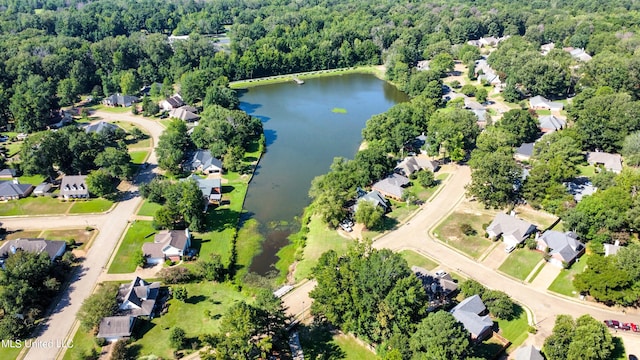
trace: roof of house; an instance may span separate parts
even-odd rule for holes
[[[44,182],[35,187],[34,191],[35,193],[39,192],[43,192],[48,191],[51,187],[52,186],[50,183]]]
[[[118,129],[118,126],[115,125],[107,122],[101,121],[99,121],[99,122],[88,125],[85,128],[85,132],[90,133],[101,133],[104,131],[114,131]]]
[[[0,197],[17,197],[15,196],[21,197],[25,196],[34,186],[30,184],[17,184],[12,181],[4,181],[0,183]]]
[[[487,110],[485,109],[470,109],[468,110],[475,114],[478,119],[479,122],[486,122],[487,120]]]
[[[564,261],[568,263],[572,262],[583,250],[584,246],[578,239],[578,235],[570,231],[564,233],[552,230],[547,230],[540,238],[551,250],[550,255],[558,254],[562,259]]]
[[[427,159],[423,157],[410,156],[403,159],[394,169],[394,171],[397,171],[405,175],[409,175],[415,172],[420,170],[427,169],[433,172],[437,170],[439,166],[437,162]]]
[[[51,240],[47,240],[40,238],[21,238],[7,241],[0,247],[0,257],[5,258],[19,250],[39,254],[43,252],[46,252],[51,260],[54,260],[60,251],[62,249],[66,247],[66,243],[63,241]]]
[[[531,345],[527,345],[529,346],[524,346],[519,348],[516,350],[514,360],[544,360],[543,356],[541,355],[540,351],[533,346]]]
[[[466,298],[451,310],[451,314],[455,317],[457,321],[461,322],[467,331],[476,336],[481,334],[493,326],[493,322],[488,315],[481,316],[480,314],[486,311],[486,308],[482,301],[478,295],[473,295],[473,296]]]
[[[193,179],[198,185],[204,196],[213,200],[220,200],[222,196],[221,193],[221,179],[217,178],[205,179],[194,174],[189,177],[183,180]]]
[[[568,48],[563,48],[563,50],[567,51],[573,58],[578,60],[584,62],[590,61],[592,58],[583,48],[579,48],[567,47]]]
[[[465,108],[471,110],[486,110],[485,106],[476,101],[471,100],[467,97],[464,98],[465,102]]]
[[[164,101],[166,101],[173,109],[178,108],[184,105],[185,105],[182,98],[179,94],[176,94],[172,96],[165,99]]]
[[[121,106],[129,104],[135,102],[139,100],[139,98],[135,96],[125,95],[119,94],[121,93],[117,93],[111,95],[106,98],[105,99],[106,102],[113,104],[121,105]]]
[[[604,246],[605,257],[608,256],[612,255],[616,255],[617,253],[621,248],[618,241],[614,244],[605,243],[603,246]]]
[[[372,203],[375,207],[382,206],[385,210],[388,208],[388,204],[386,200],[382,194],[376,190],[366,192],[358,187],[358,196],[356,204],[354,207],[354,211],[357,211],[357,204],[363,201],[368,201]]]
[[[573,195],[574,200],[578,202],[582,200],[584,196],[591,195],[597,191],[597,189],[591,182],[589,178],[585,177],[578,177],[569,182],[566,183],[567,190],[569,194]]]
[[[446,294],[452,293],[458,289],[458,285],[453,279],[450,274],[447,273],[441,276],[430,272],[424,268],[416,266],[412,266],[411,269],[414,274],[420,279],[427,292],[430,292],[434,290],[433,283],[435,283],[435,290],[440,291]]]
[[[429,63],[431,62],[427,60],[420,60],[422,61],[418,61],[416,67],[419,71],[423,71],[431,69],[430,68]]]
[[[389,194],[396,197],[401,198],[403,193],[403,187],[409,184],[409,179],[404,176],[394,173],[372,185],[372,190],[377,190],[383,193]]]
[[[531,157],[533,154],[534,145],[535,143],[531,142],[533,143],[524,143],[515,150],[515,154],[520,156],[527,157]]]
[[[63,195],[88,195],[89,193],[86,183],[86,175],[65,175],[62,179],[60,187],[60,193]]]
[[[541,129],[546,129],[552,131],[563,129],[566,125],[566,120],[565,118],[553,115],[549,115],[545,116],[538,117],[539,127]]]
[[[121,306],[120,310],[127,314],[137,316],[148,316],[152,314],[158,294],[160,286],[159,282],[148,283],[137,276],[130,284],[122,284],[119,289],[118,298],[118,302]],[[126,302],[135,306],[134,308],[128,309],[122,307]]]
[[[200,116],[188,110],[183,107],[179,107],[181,108],[177,108],[170,110],[169,115],[170,118],[176,118],[185,121],[190,122],[188,121],[193,121],[200,118]]]
[[[509,215],[504,213],[498,213],[490,225],[486,228],[487,232],[491,232],[497,235],[501,234],[504,236],[511,236],[521,242],[536,229],[536,226],[528,222]]]
[[[188,229],[183,230],[163,230],[157,233],[154,237],[154,242],[147,242],[143,243],[142,250],[144,255],[153,258],[161,258],[165,256],[163,250],[168,246],[183,250],[185,249],[189,241],[190,234]]]
[[[133,327],[134,322],[135,324],[135,317],[131,316],[113,316],[111,317],[105,317],[101,319],[99,326],[99,331],[96,337],[103,338],[109,338],[130,337],[132,333]]]
[[[551,110],[561,110],[565,107],[562,103],[558,102],[552,102],[551,100],[547,99],[542,96],[538,95],[533,97],[529,99],[530,106],[533,108],[547,108]]]
[[[14,177],[17,175],[17,171],[15,169],[11,168],[5,168],[1,170],[0,171],[0,177],[8,178],[10,177]]]
[[[195,151],[191,160],[191,167],[195,169],[201,166],[206,169],[212,166],[217,168],[222,169],[222,161],[212,156],[211,152],[208,150],[200,150]]]
[[[603,152],[587,152],[587,162],[590,164],[603,164],[606,169],[618,173],[622,171],[622,160],[621,155]]]

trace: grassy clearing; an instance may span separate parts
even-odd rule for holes
[[[438,267],[439,264],[424,256],[414,251],[410,250],[404,250],[400,252],[400,253],[407,262],[409,266],[418,266],[428,270],[432,270]]]
[[[346,252],[348,248],[354,241],[342,237],[334,230],[328,228],[318,216],[313,216],[309,224],[309,232],[307,235],[306,245],[303,254],[303,259],[296,265],[295,278],[296,282],[309,277],[312,269],[317,263],[317,261],[322,254],[330,250],[333,250],[341,254]]]
[[[539,109],[534,111],[540,116],[544,116],[551,115],[551,111],[549,110]]]
[[[142,150],[144,151],[130,151],[129,154],[131,157],[133,165],[134,164],[139,164],[137,165],[144,163],[147,158],[149,154],[149,151]]]
[[[131,107],[114,107],[106,106],[102,104],[101,104],[93,106],[89,109],[96,110],[112,113],[131,113]]]
[[[40,215],[63,214],[71,207],[72,203],[65,202],[45,196],[46,197],[31,197],[5,202],[0,208],[0,216]]]
[[[343,108],[336,108],[338,107],[332,109],[333,114],[334,113],[345,114],[347,113],[347,110]]]
[[[26,176],[24,175],[18,178],[20,183],[23,184],[31,184],[35,186],[39,185],[41,183],[45,180],[45,177],[41,175]]]
[[[576,275],[583,272],[586,267],[587,263],[588,255],[584,254],[576,263],[574,263],[570,269],[563,269],[549,287],[548,290],[564,295],[572,297],[576,297],[578,295],[573,286],[573,280]]]
[[[141,250],[143,242],[153,242],[153,236],[156,232],[152,225],[152,221],[134,221],[128,229],[109,268],[108,273],[130,273],[135,271],[137,267],[134,256],[137,250]]]
[[[287,82],[293,81],[294,76],[300,79],[305,79],[350,74],[372,74],[380,78],[384,78],[384,71],[375,66],[360,66],[358,67],[346,68],[314,71],[302,73],[292,74],[262,78],[236,81],[229,84],[231,89],[240,89],[253,87],[263,85]]]
[[[578,165],[579,175],[580,176],[582,176],[590,178],[594,177],[596,173],[596,169],[594,165]]]
[[[542,255],[538,252],[526,249],[518,249],[511,253],[499,268],[499,270],[509,275],[521,280],[524,280],[533,270],[538,262],[542,259]]]
[[[20,238],[37,238],[43,232],[40,230],[21,230],[17,231],[14,231],[9,233],[5,236],[4,240],[12,240]]]
[[[137,215],[142,216],[155,216],[156,211],[160,209],[162,205],[148,201],[149,200],[144,200],[143,204],[142,205],[138,211]]]
[[[333,332],[329,328],[321,326],[300,326],[299,333],[300,343],[306,358],[315,359],[379,359],[375,354],[367,349],[351,336]]]
[[[22,349],[21,347],[16,348],[12,348],[8,346],[4,347],[0,347],[0,359],[6,360],[10,360],[17,359]]]
[[[14,156],[21,151],[21,149],[23,142],[21,141],[11,141],[4,143],[0,144],[2,146],[6,148],[7,150],[6,154],[7,158],[10,158]]]
[[[515,210],[518,217],[519,217],[536,225],[541,229],[545,229],[552,225],[557,219],[557,217],[549,213],[545,212],[541,210],[536,210],[528,206],[519,206]]]
[[[113,201],[101,198],[97,198],[86,201],[77,201],[73,203],[68,213],[75,214],[98,213],[104,212],[110,209],[114,205]]]
[[[435,229],[434,234],[438,239],[459,250],[471,257],[476,259],[482,254],[491,246],[492,242],[488,239],[484,237],[485,232],[483,225],[491,222],[493,216],[485,213],[462,212],[458,211],[453,213]],[[469,236],[464,234],[461,229],[461,225],[466,223],[470,225],[477,234]]]
[[[527,315],[523,308],[519,305],[515,304],[517,316],[513,319],[508,321],[504,320],[495,319],[498,323],[500,334],[511,342],[509,349],[516,349],[527,339],[529,326]]]
[[[138,327],[143,331],[137,336],[141,338],[133,343],[134,347],[139,347],[138,356],[153,355],[168,359],[173,358],[173,351],[170,347],[169,335],[170,329],[177,326],[184,329],[188,338],[193,339],[202,334],[210,334],[218,331],[222,316],[234,303],[247,299],[244,295],[235,290],[233,286],[227,283],[218,284],[209,282],[181,285],[187,289],[189,297],[185,303],[175,299],[169,300],[169,310],[167,314],[156,318],[147,323],[141,322],[142,326]],[[208,309],[210,316],[204,315]]]
[[[88,231],[85,229],[65,229],[61,230],[46,230],[39,236],[45,239],[52,240],[75,240],[77,247],[87,243],[90,240],[94,233],[93,231]]]
[[[237,275],[241,280],[248,271],[254,257],[261,252],[261,244],[264,239],[259,230],[259,224],[257,220],[253,219],[249,219],[244,223],[242,228],[239,230],[237,240],[236,247],[238,256],[236,262],[238,272]],[[231,248],[227,249],[230,253]]]
[[[378,359],[379,357],[374,353],[363,346],[357,340],[350,336],[341,334],[333,336],[333,341],[342,351],[345,355],[344,359]]]

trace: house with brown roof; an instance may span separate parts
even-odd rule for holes
[[[188,106],[183,106],[178,108],[169,110],[169,117],[179,119],[186,122],[192,122],[197,120],[201,117],[195,113],[195,108]]]
[[[404,176],[394,173],[385,178],[377,182],[372,185],[372,190],[376,190],[386,197],[391,198],[397,200],[401,200],[403,195],[404,189],[410,182],[408,178]]]
[[[592,165],[603,166],[607,170],[617,173],[620,173],[622,170],[622,159],[621,155],[597,151],[595,152],[587,152],[587,162]]]
[[[182,98],[179,94],[176,94],[159,102],[159,107],[164,111],[169,111],[173,109],[176,109],[180,107],[185,105],[185,104]]]
[[[494,219],[486,229],[488,236],[493,239],[496,239],[502,235],[503,240],[507,246],[511,245],[516,246],[521,243],[530,235],[537,231],[537,227],[529,222],[522,220],[504,213],[498,213]]]
[[[154,238],[154,242],[143,243],[142,250],[148,264],[155,264],[163,262],[167,260],[176,261],[180,261],[182,258],[185,252],[191,245],[191,236],[189,230],[185,229],[186,230],[163,230],[156,234]]]
[[[65,175],[62,179],[60,187],[60,194],[64,199],[81,198],[89,198],[90,194],[86,182],[86,175]]]

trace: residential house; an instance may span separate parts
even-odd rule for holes
[[[188,168],[194,171],[200,171],[205,174],[214,173],[223,173],[222,161],[212,156],[211,152],[207,150],[196,150],[188,163]]]
[[[544,358],[541,354],[540,351],[533,346],[531,345],[527,345],[529,346],[524,346],[517,349],[515,353],[514,360],[544,360]]]
[[[493,239],[497,239],[501,235],[505,244],[515,246],[523,242],[530,235],[537,231],[537,227],[531,223],[503,213],[498,213],[492,222],[486,229],[488,236]]]
[[[422,61],[418,61],[416,67],[418,71],[425,71],[430,69],[429,65],[430,61],[426,60],[420,60]]]
[[[99,330],[97,336],[99,338],[103,338],[110,343],[120,340],[126,340],[130,338],[132,334],[134,325],[136,320],[136,316],[113,316],[102,318],[99,325]]]
[[[502,86],[502,82],[497,73],[488,64],[486,59],[481,59],[476,62],[475,72],[479,83],[485,82],[491,85],[498,87]]]
[[[155,87],[159,90],[161,90],[163,85],[161,83],[155,82],[153,84],[144,86],[140,89],[140,93],[146,95],[150,95],[151,90],[153,86],[157,86]]]
[[[433,299],[442,296],[448,297],[453,295],[458,289],[458,284],[453,279],[450,274],[444,272],[432,273],[422,267],[412,266],[411,269],[414,274],[420,279],[430,299]]]
[[[571,194],[576,202],[580,202],[585,196],[591,195],[597,191],[597,189],[591,182],[589,178],[585,177],[578,177],[569,182],[565,183],[568,193]]]
[[[533,155],[534,145],[535,143],[531,142],[533,143],[524,143],[516,149],[514,154],[514,158],[519,161],[526,161],[530,160],[531,156]]]
[[[33,194],[37,196],[43,196],[49,192],[52,187],[52,184],[45,182],[42,183],[35,187]]]
[[[562,49],[567,52],[575,59],[582,62],[587,62],[591,60],[592,58],[583,48],[579,48],[567,47]]]
[[[493,322],[489,316],[487,309],[478,294],[465,299],[452,309],[450,312],[458,322],[462,323],[463,326],[471,335],[472,340],[477,341],[481,341],[491,336],[493,332]]]
[[[421,170],[428,170],[432,172],[436,172],[439,168],[439,164],[435,161],[433,161],[423,157],[409,156],[402,160],[393,170],[397,173],[405,176],[409,176],[414,173]]]
[[[178,108],[169,110],[169,117],[179,119],[186,122],[192,122],[197,120],[201,117],[195,113],[195,108],[188,106],[183,106]]]
[[[45,252],[52,262],[63,255],[66,249],[66,241],[48,240],[40,238],[20,238],[13,240],[7,240],[0,248],[0,263],[4,263],[4,260],[12,254],[14,254],[18,251],[29,252],[39,254]]]
[[[605,257],[613,255],[616,255],[621,248],[619,240],[616,240],[614,244],[605,243],[603,246],[604,246],[604,255]]]
[[[60,194],[64,199],[81,198],[89,198],[90,194],[86,182],[86,175],[65,175],[62,179],[60,187]]]
[[[198,185],[203,194],[204,199],[206,199],[205,211],[209,203],[215,203],[219,204],[221,200],[222,196],[222,192],[221,181],[219,178],[213,179],[204,179],[194,174],[189,177],[183,180],[193,179]]]
[[[570,231],[564,233],[552,230],[549,230],[542,234],[537,240],[537,249],[543,251],[547,251],[550,256],[549,263],[559,267],[572,264],[578,257],[584,253],[585,247],[578,239],[578,235]]]
[[[176,94],[166,99],[160,101],[159,104],[160,109],[164,111],[168,111],[179,108],[180,107],[185,105],[185,104],[182,98],[179,94]]]
[[[0,179],[11,179],[17,176],[17,172],[15,169],[11,168],[5,168],[1,170],[0,171]]]
[[[425,154],[428,152],[422,148],[427,144],[427,137],[423,132],[422,134],[416,137],[412,140],[412,144],[413,148],[418,149],[419,149],[420,153]]]
[[[549,133],[555,131],[560,130],[566,127],[566,118],[554,115],[548,115],[546,116],[539,116],[538,121],[540,130],[544,133]]]
[[[100,134],[104,132],[114,132],[118,130],[119,128],[118,126],[107,122],[101,121],[100,122],[94,123],[86,126],[85,128],[85,132],[88,133],[95,133]]]
[[[356,203],[353,208],[353,212],[357,211],[358,204],[364,201],[367,201],[373,204],[375,208],[379,207],[379,206],[383,208],[385,213],[389,211],[390,207],[387,201],[382,194],[378,191],[374,190],[367,192],[360,188],[357,188],[357,198]]]
[[[160,282],[149,283],[143,280],[139,277],[137,277],[130,283],[120,285],[119,291],[117,297],[119,306],[118,311],[119,315],[140,316],[146,316],[153,317],[153,312],[159,292]]]
[[[564,106],[561,102],[554,102],[539,95],[533,97],[529,99],[530,107],[535,110],[545,110],[558,111],[563,110]]]
[[[156,234],[154,238],[154,242],[148,242],[143,244],[142,251],[146,259],[147,263],[156,264],[163,262],[166,260],[176,261],[180,261],[184,254],[191,244],[191,236],[189,230],[185,229],[186,230],[163,230]]]
[[[501,42],[509,38],[508,34],[507,36],[497,38],[492,36],[488,37],[481,37],[480,39],[467,41],[467,44],[478,47],[495,47]]]
[[[464,99],[465,109],[472,110],[485,110],[486,112],[486,107],[483,105],[477,102],[472,100],[468,97],[465,96]]]
[[[404,192],[404,187],[408,185],[410,181],[404,176],[397,174],[393,173],[387,177],[377,182],[372,185],[372,190],[376,190],[386,197],[391,198],[397,200],[401,200]]]
[[[0,182],[0,201],[15,200],[29,196],[33,190],[33,185],[29,184],[20,184],[17,178],[16,178],[11,181],[6,181]]]
[[[597,152],[587,152],[587,163],[594,165],[601,165],[607,170],[611,171],[615,173],[620,173],[622,170],[622,160],[621,155],[603,152],[595,151]]]
[[[489,120],[489,118],[488,113],[486,109],[472,109],[468,111],[470,111],[476,115],[477,119],[478,126],[479,126],[483,127],[487,125],[487,120]]]
[[[544,57],[545,56],[555,48],[555,44],[552,42],[550,43],[541,45],[541,53]]]
[[[135,96],[125,95],[119,94],[121,93],[117,93],[109,96],[103,99],[103,104],[107,106],[118,107],[116,106],[124,107],[128,107],[135,103],[139,101],[139,98]]]

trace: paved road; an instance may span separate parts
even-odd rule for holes
[[[39,327],[34,344],[44,344],[39,347],[32,347],[25,356],[24,360],[54,360],[64,348],[62,344],[66,344],[75,321],[75,316],[83,300],[91,294],[97,282],[126,227],[142,200],[139,196],[136,187],[132,186],[124,195],[125,200],[119,202],[115,208],[107,214],[101,215],[77,216],[62,216],[27,218],[4,218],[0,219],[10,229],[22,228],[26,229],[39,228],[82,227],[88,224],[97,227],[100,232],[87,254],[80,271],[73,275],[69,288],[64,290],[61,299],[44,325]],[[97,112],[92,115],[100,117],[105,120],[113,120],[130,121],[147,130],[153,138],[153,143],[157,144],[163,128],[157,121],[150,120],[128,114],[116,114],[104,112]],[[137,176],[136,183],[149,181],[154,175],[151,170],[155,170],[156,156],[153,152],[148,161],[152,166]]]

